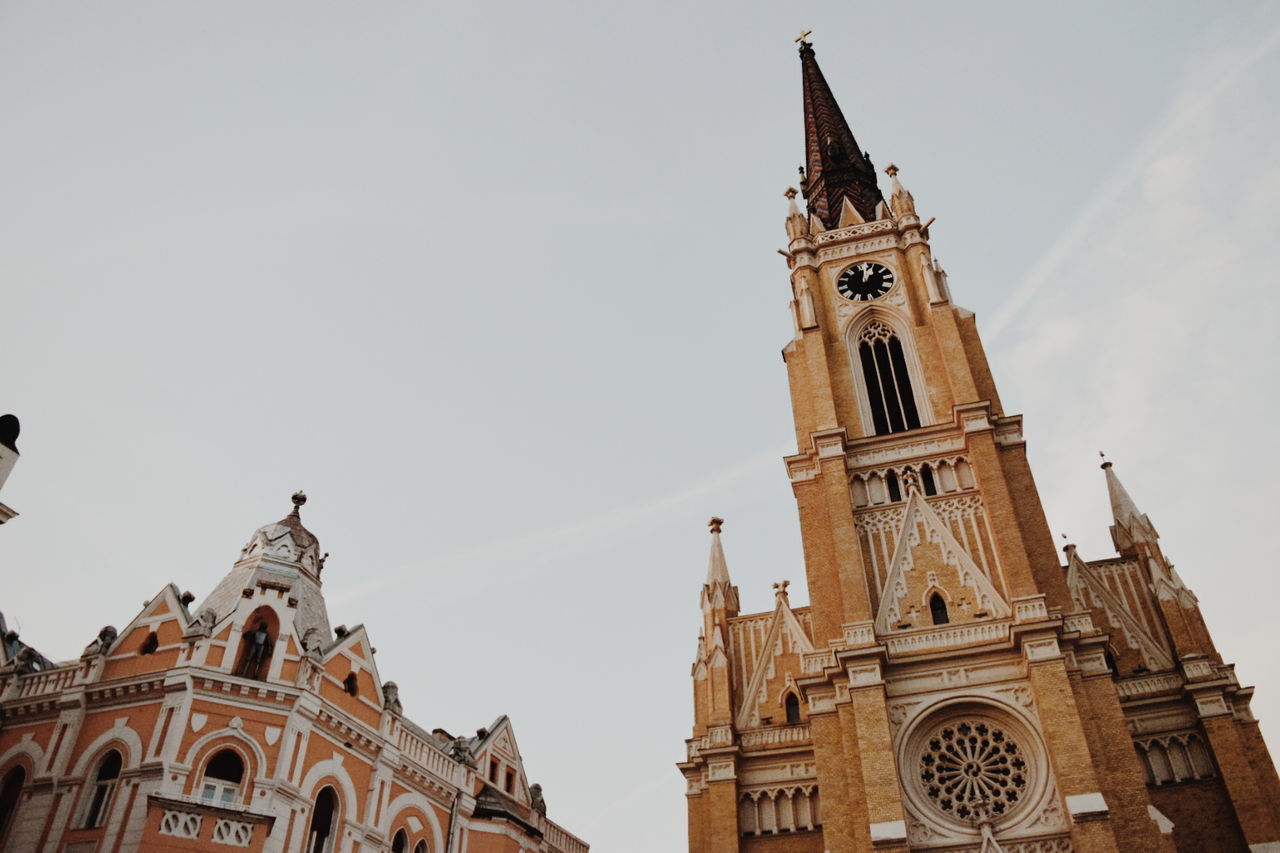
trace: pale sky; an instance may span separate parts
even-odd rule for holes
[[[747,612],[770,607],[772,581],[791,578],[794,605],[807,603],[795,509],[780,457],[795,449],[781,349],[791,335],[782,196],[803,156],[797,32],[811,28],[818,58],[858,137],[879,167],[895,161],[930,229],[957,303],[976,311],[1006,410],[1024,413],[1031,460],[1054,533],[1067,533],[1086,559],[1110,556],[1109,515],[1097,452],[1104,449],[1201,603],[1220,650],[1248,685],[1273,751],[1280,747],[1280,669],[1273,656],[1280,585],[1270,536],[1280,467],[1267,447],[1275,420],[1280,203],[1280,11],[1271,3],[877,4],[665,3],[52,2],[0,2],[0,246],[4,278],[0,311],[0,408],[22,418],[21,458],[0,499],[22,514],[0,530],[4,614],[25,640],[56,659],[75,657],[105,623],[123,627],[166,582],[207,595],[257,526],[284,516],[295,488],[309,493],[303,519],[331,555],[324,575],[332,623],[368,626],[383,678],[397,681],[409,717],[462,734],[510,713],[533,781],[543,782],[551,816],[604,853],[683,849],[686,811],[678,762],[691,724],[690,678],[711,514],[724,515],[727,559]]]

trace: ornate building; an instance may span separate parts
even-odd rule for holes
[[[1028,465],[1020,417],[1004,411],[971,313],[953,303],[945,274],[931,254],[928,230],[891,164],[886,201],[817,64],[811,44],[801,42],[807,163],[800,180],[808,211],[791,202],[786,222],[795,334],[785,351],[799,452],[785,459],[799,510],[810,607],[791,607],[785,583],[776,585],[772,611],[742,614],[720,542],[720,519],[713,519],[710,566],[701,597],[703,621],[694,671],[695,721],[682,770],[688,782],[689,848],[693,853],[907,851],[1042,853],[1280,851],[1280,782],[1249,708],[1251,695],[1216,651],[1194,596],[1163,554],[1156,530],[1105,463],[1117,555],[1087,562],[1069,545],[1059,560]]]
[[[326,556],[299,516],[305,496],[297,493],[291,514],[254,532],[231,570],[199,604],[171,584],[162,589],[123,630],[105,626],[77,660],[53,665],[8,632],[0,649],[0,841],[3,850],[69,853],[246,849],[287,853],[586,853],[589,846],[547,818],[540,785],[528,783],[511,722],[504,716],[467,738],[419,728],[404,715],[395,683],[380,680],[370,637],[363,626],[331,628],[320,582]]]

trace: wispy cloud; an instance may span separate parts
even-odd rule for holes
[[[525,557],[563,545],[598,537],[681,508],[694,500],[723,492],[767,468],[781,465],[781,460],[790,450],[779,449],[747,459],[716,474],[670,494],[631,506],[621,507],[559,527],[517,537],[489,542],[477,547],[413,565],[394,572],[383,573],[375,580],[345,589],[341,597],[347,601],[362,599],[402,583],[409,578],[473,563],[495,560],[514,555]],[[504,579],[510,579],[512,567],[504,566]],[[483,585],[469,587],[466,594],[476,593]],[[520,565],[530,565],[530,561],[522,560]]]
[[[1011,297],[989,323],[983,323],[983,334],[989,344],[1009,328],[1010,323],[1032,300],[1063,263],[1075,255],[1086,237],[1125,190],[1142,176],[1146,167],[1177,137],[1209,110],[1218,98],[1280,43],[1280,23],[1251,46],[1240,51],[1214,76],[1185,95],[1171,117],[1143,140],[1112,171],[1095,194],[1061,235],[1047,250]]]

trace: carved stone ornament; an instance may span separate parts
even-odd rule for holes
[[[83,652],[83,656],[90,657],[100,655],[105,655],[115,641],[118,635],[117,629],[113,626],[108,625],[103,627],[99,632],[96,639],[87,646]]]

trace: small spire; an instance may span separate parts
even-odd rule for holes
[[[787,589],[790,584],[790,580],[783,580],[773,584],[776,600],[789,603]]]
[[[1113,464],[1109,460],[1103,462],[1100,467],[1104,471],[1107,483],[1109,498],[1115,524],[1111,527],[1113,539],[1118,551],[1122,554],[1130,553],[1138,542],[1154,543],[1158,538],[1158,534],[1147,516],[1139,510],[1135,502],[1119,480],[1113,469]],[[1105,455],[1100,452],[1100,456],[1105,459]]]
[[[790,240],[794,240],[807,235],[809,226],[808,222],[797,206],[796,199],[798,192],[794,187],[788,187],[784,194],[788,201],[788,212],[786,220],[786,231]]]
[[[707,584],[711,586],[718,584],[730,584],[731,582],[723,549],[720,538],[720,534],[724,519],[717,517],[712,517],[708,523],[712,539],[712,543],[708,567]]]
[[[308,500],[306,495],[303,491],[299,490],[292,495],[291,499],[294,507],[290,515],[299,516],[300,518],[300,509]]]
[[[898,217],[909,214],[913,215],[916,213],[913,196],[902,185],[897,176],[899,171],[898,167],[891,162],[884,170],[891,180],[891,198],[890,202],[893,214]]]

